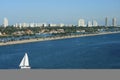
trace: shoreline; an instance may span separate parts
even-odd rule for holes
[[[106,32],[93,34],[88,34],[78,35],[74,35],[66,36],[58,37],[44,38],[39,38],[26,40],[16,41],[12,41],[4,43],[0,43],[0,46],[12,45],[19,44],[29,43],[34,42],[46,41],[55,40],[65,39],[72,38],[84,37],[93,36],[101,35],[110,34],[120,33],[120,31],[116,31],[118,32]]]

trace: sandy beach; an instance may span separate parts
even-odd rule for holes
[[[88,36],[93,36],[102,35],[109,34],[120,33],[120,31],[118,32],[106,32],[102,33],[90,34],[77,35],[73,35],[67,36],[58,37],[44,38],[40,38],[34,39],[24,40],[16,41],[12,41],[4,43],[3,44],[1,41],[0,46],[10,45],[17,44],[21,44],[33,42],[45,41],[52,40],[64,39],[71,38],[83,37]]]

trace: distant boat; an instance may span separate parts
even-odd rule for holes
[[[21,69],[30,69],[31,67],[29,65],[29,61],[27,53],[26,52],[19,66]]]

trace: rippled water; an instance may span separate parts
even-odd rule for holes
[[[4,46],[0,46],[0,69],[18,69],[19,67],[19,65],[25,53],[27,52],[29,57],[30,63],[31,68],[34,69],[120,69],[120,34],[112,34],[108,35],[104,35],[87,37],[75,38],[59,40],[47,41],[30,43],[14,45]]]

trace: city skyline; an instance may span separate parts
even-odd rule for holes
[[[9,20],[5,17],[3,20],[3,24],[1,26],[5,27],[10,26],[14,25],[12,26],[17,27],[46,27],[51,26],[52,27],[61,26],[59,27],[70,26],[68,27],[72,26],[70,27],[75,26],[81,27],[79,26],[86,27],[91,27],[95,26],[93,27],[98,26],[103,26],[107,27],[112,26],[117,27],[118,26],[119,28],[120,25],[117,24],[118,21],[117,20],[115,17],[111,19],[111,23],[108,22],[108,17],[105,17],[105,20],[104,25],[98,24],[99,23],[95,20],[89,21],[84,20],[86,19],[80,19],[78,20],[78,24],[72,24],[58,23],[59,24],[53,23],[49,23],[35,22],[25,22],[21,23],[21,22],[10,25],[9,22]]]
[[[117,17],[117,23],[119,26],[120,22],[120,9],[119,11],[120,4],[119,6],[120,1],[118,0],[99,0],[101,1],[95,0],[90,0],[92,1],[86,0],[62,0],[58,1],[54,0],[43,0],[45,1],[37,0],[22,0],[18,1],[14,0],[9,1],[5,0],[2,0],[0,4],[0,11],[1,9],[0,18],[0,24],[4,23],[3,22],[3,18],[6,17],[9,19],[9,24],[13,24],[21,22],[38,22],[55,23],[59,24],[57,23],[73,24],[77,24],[78,20],[81,19],[85,19],[87,21],[96,20],[99,24],[103,25],[105,24],[104,19],[107,15],[108,19],[108,23],[111,23],[111,19],[115,17],[116,19]],[[111,25],[113,24],[108,24]]]

